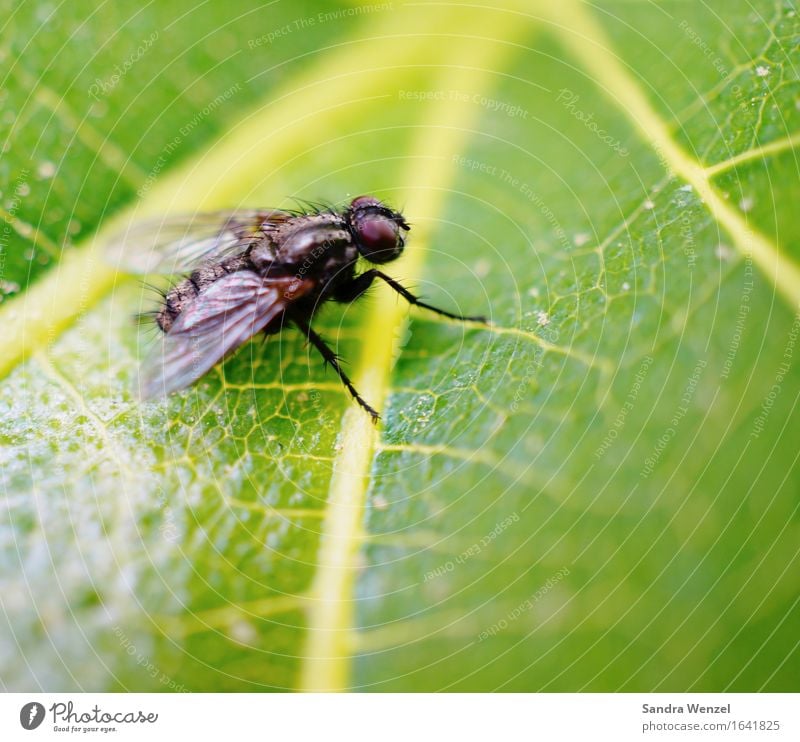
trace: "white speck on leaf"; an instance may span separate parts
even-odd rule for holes
[[[741,199],[739,203],[739,207],[743,212],[747,212],[751,211],[754,205],[754,200],[751,196],[746,196]]]
[[[643,204],[645,210],[651,210],[655,208],[655,204],[652,200],[648,199]]]
[[[248,645],[256,642],[258,635],[251,623],[245,620],[239,619],[232,623],[230,627],[230,632],[231,638],[240,643]]]
[[[480,278],[484,278],[490,273],[491,265],[489,261],[485,259],[481,259],[477,261],[474,267],[474,271],[476,275]]]
[[[37,169],[37,173],[40,178],[44,179],[48,179],[54,176],[57,169],[54,163],[50,161],[43,161]]]
[[[547,312],[543,311],[538,311],[536,314],[538,326],[547,326],[550,322],[550,318]]]
[[[573,238],[573,242],[576,247],[580,247],[584,245],[589,242],[591,236],[587,233],[583,232],[575,234]]]
[[[380,510],[386,510],[389,506],[388,501],[381,495],[376,495],[372,500],[372,504],[375,509]]]
[[[756,67],[756,72],[757,76],[761,77],[765,77],[769,75],[770,71],[769,67],[764,65],[760,65]]]
[[[720,243],[715,250],[715,256],[721,260],[729,261],[732,255],[732,251],[730,247],[724,244]]]
[[[625,281],[622,285],[622,289],[625,291],[631,290],[630,289],[630,283],[626,282]]]

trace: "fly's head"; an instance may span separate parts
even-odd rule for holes
[[[361,196],[353,200],[346,213],[346,219],[358,251],[367,260],[376,264],[382,264],[394,260],[400,256],[405,246],[405,232],[409,231],[410,227],[401,214],[384,205],[380,200],[370,196]]]

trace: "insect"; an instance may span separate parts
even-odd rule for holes
[[[163,302],[153,316],[163,335],[161,343],[143,364],[139,382],[140,397],[147,399],[171,393],[192,384],[227,355],[257,333],[276,334],[288,323],[294,324],[334,370],[357,403],[377,422],[380,414],[362,398],[343,369],[336,354],[311,327],[311,319],[324,301],[351,302],[361,296],[377,278],[383,281],[410,303],[456,320],[483,322],[485,318],[463,316],[426,304],[390,276],[375,267],[357,273],[358,257],[378,266],[392,261],[401,255],[410,226],[401,214],[372,196],[360,196],[342,210],[317,206],[301,211],[273,210],[236,210],[166,218],[138,223],[112,243],[112,261],[133,273],[185,274],[183,279],[163,295]]]

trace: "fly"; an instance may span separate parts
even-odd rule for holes
[[[378,266],[400,257],[410,227],[401,213],[370,196],[360,196],[342,211],[324,207],[302,212],[279,210],[239,210],[165,218],[136,224],[113,244],[113,261],[133,273],[184,274],[185,278],[165,293],[163,303],[154,315],[163,337],[159,347],[143,362],[138,388],[142,399],[154,398],[190,386],[227,355],[257,333],[276,334],[288,323],[294,324],[334,370],[357,403],[377,422],[380,414],[362,398],[342,368],[335,353],[311,327],[311,320],[324,301],[353,302],[379,278],[410,303],[456,320],[482,322],[485,318],[463,316],[426,304],[389,275],[374,267],[357,274],[358,256]]]

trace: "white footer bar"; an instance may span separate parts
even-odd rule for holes
[[[800,740],[800,697],[790,694],[362,694],[340,695],[308,694],[13,694],[0,695],[0,740],[42,740],[54,738],[170,740],[193,739],[221,739],[225,742],[241,742],[245,740],[381,742],[424,742],[428,740],[488,741],[503,740],[684,740]]]

